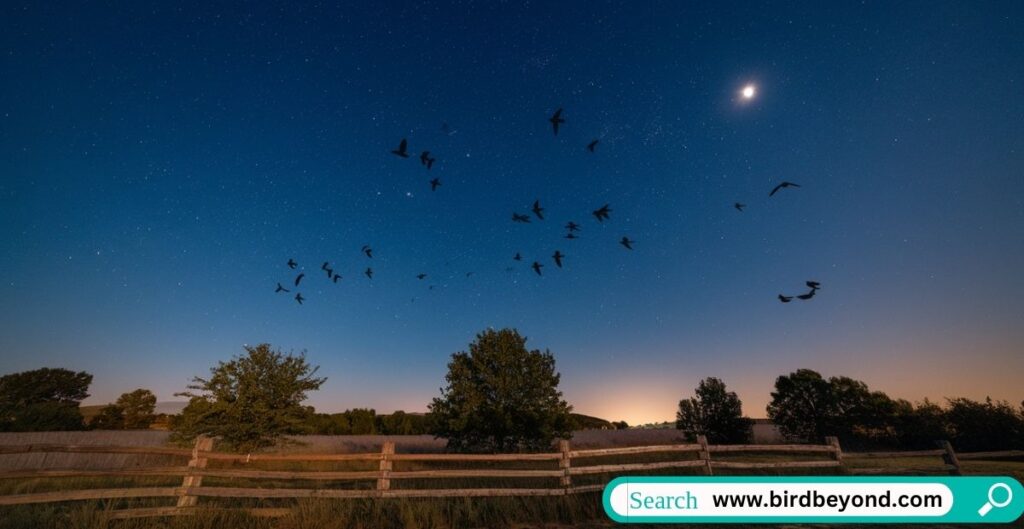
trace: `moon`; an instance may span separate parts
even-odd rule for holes
[[[756,94],[756,88],[753,84],[749,84],[742,88],[741,92],[741,96],[746,100],[750,100],[754,98]]]

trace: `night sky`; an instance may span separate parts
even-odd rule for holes
[[[554,352],[566,398],[580,412],[632,423],[671,419],[677,404],[705,376],[719,376],[742,397],[746,414],[762,418],[775,377],[803,367],[858,378],[895,397],[1024,399],[1024,8],[1020,2],[716,3],[471,3],[409,7],[369,1],[335,5],[135,2],[3,2],[0,21],[0,374],[51,365],[95,373],[90,403],[107,402],[136,387],[152,388],[163,402],[212,365],[262,341],[307,355],[329,380],[310,402],[323,412],[360,406],[421,412],[442,385],[448,359],[485,327],[517,327],[535,347]],[[291,285],[290,257],[305,269],[302,306],[274,287]],[[807,279],[823,283],[814,299],[781,304],[776,295],[805,293]],[[514,225],[511,213],[526,213],[539,198],[547,220]],[[561,106],[566,120],[556,137],[546,119]],[[326,260],[345,278],[333,285],[318,268]],[[569,220],[583,226],[578,241],[562,238]],[[612,218],[600,224],[589,213],[607,202]],[[438,159],[429,172],[416,158],[423,149]],[[411,158],[389,154],[405,136]],[[767,197],[783,179],[802,184]],[[553,266],[555,249],[566,255],[563,270]],[[624,235],[636,241],[631,252],[616,242]],[[535,259],[545,265],[541,278],[528,268]],[[752,99],[740,95],[746,85],[757,86]]]

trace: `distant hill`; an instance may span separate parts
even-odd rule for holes
[[[590,430],[615,429],[615,426],[609,421],[595,417],[576,413],[570,413],[570,419],[573,423],[573,430]]]

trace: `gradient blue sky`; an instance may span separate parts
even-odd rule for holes
[[[214,364],[259,341],[306,353],[330,380],[310,401],[325,412],[359,406],[422,411],[441,386],[449,357],[483,328],[512,326],[556,355],[565,395],[578,411],[633,423],[673,418],[676,403],[705,376],[718,376],[739,393],[750,416],[762,417],[775,377],[801,367],[859,378],[895,397],[1024,399],[1024,8],[1020,2],[713,3],[468,3],[409,6],[371,2],[343,4],[163,2],[67,3],[4,2],[0,15],[0,373],[58,365],[95,373],[91,402],[107,402],[126,390],[148,386],[164,401]],[[289,257],[306,267],[305,306],[272,292],[277,281],[290,281]],[[415,153],[429,148],[439,160],[432,171],[387,153],[404,136]],[[540,198],[550,220],[519,226],[508,218]],[[801,293],[808,278],[824,284],[810,302],[778,303],[778,293]],[[516,251],[547,264],[543,278],[510,259]],[[373,282],[363,278],[362,244],[375,247]],[[317,270],[328,259],[346,278],[331,286]],[[565,241],[561,226],[570,219],[584,225],[581,240]],[[564,106],[564,130],[553,138],[546,117]],[[614,212],[601,226],[588,213],[608,201]],[[768,191],[784,178],[804,185],[768,198]],[[758,86],[756,99],[743,105],[736,94],[748,82]],[[567,255],[564,270],[555,270],[549,257],[557,248]],[[632,253],[615,244],[623,234],[637,241]],[[592,138],[602,139],[594,155],[583,149]],[[432,176],[444,184],[431,194]]]

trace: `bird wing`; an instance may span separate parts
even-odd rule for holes
[[[784,186],[784,184],[779,184],[770,192],[769,196],[773,196],[776,192]]]

